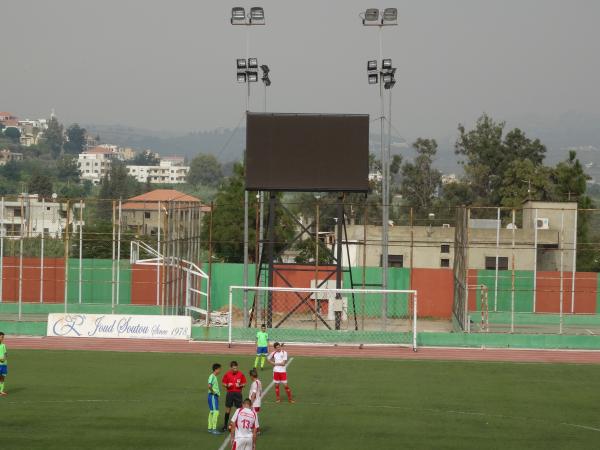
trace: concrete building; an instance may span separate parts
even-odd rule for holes
[[[0,150],[0,166],[5,166],[8,162],[13,161],[22,161],[23,159],[23,155],[22,153],[12,152],[11,150],[7,149],[4,149]]]
[[[154,184],[178,184],[185,183],[187,175],[190,169],[190,166],[183,166],[175,164],[172,160],[168,160],[162,159],[159,166],[149,166],[127,165],[128,174],[134,177],[138,182],[145,182],[148,180]]]
[[[15,200],[5,200],[0,203],[0,233],[4,236],[9,238],[30,237],[38,237],[42,235],[54,238],[60,238],[66,226],[67,219],[66,206],[63,204],[51,201],[40,201],[37,194],[22,194]],[[79,209],[79,203],[73,206]],[[77,212],[71,216],[78,216]]]
[[[522,217],[521,223],[511,224],[510,220],[499,224],[496,219],[470,219],[467,233],[468,239],[467,263],[468,269],[482,269],[495,270],[497,260],[498,270],[531,270],[546,271],[572,270],[576,236],[577,202],[538,202],[528,201],[516,215]],[[394,226],[389,228],[389,239],[388,262],[390,267],[436,268],[453,268],[454,258],[455,226],[443,226]],[[350,250],[350,263],[354,265],[381,266],[381,226],[371,226],[351,225],[347,227]],[[363,245],[366,233],[366,245]]]
[[[183,193],[176,190],[168,189],[157,189],[150,192],[131,198],[121,206],[122,211],[123,225],[128,230],[140,234],[154,236],[157,234],[160,220],[165,218],[165,208],[174,206],[174,204],[186,208],[190,207],[198,213],[193,219],[199,220],[200,212],[210,211],[210,207],[205,207],[198,198]]]
[[[114,160],[122,160],[122,156],[119,152],[117,146],[101,145],[81,153],[78,156],[78,167],[81,179],[90,181],[95,185],[99,184],[104,176],[110,172],[111,165]]]

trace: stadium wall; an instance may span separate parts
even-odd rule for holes
[[[450,319],[453,299],[453,278],[451,269],[423,269],[389,268],[389,289],[416,289],[419,293],[419,317]],[[156,306],[156,266],[130,265],[128,261],[121,261],[119,271],[119,305]],[[112,300],[112,259],[83,259],[82,264],[82,299],[84,304],[110,305]],[[495,270],[468,270],[468,285],[485,285],[488,289],[488,303],[490,311],[510,311],[512,290],[512,271],[499,271],[497,300],[495,293]],[[212,310],[227,310],[229,285],[243,285],[243,264],[213,263],[212,267],[211,288]],[[600,310],[600,274],[577,272],[576,277],[574,312],[582,314],[597,314]],[[538,272],[535,281],[537,287],[536,312],[558,313],[560,308],[559,302],[560,272]],[[64,258],[44,258],[44,304],[64,304]],[[40,303],[40,258],[23,258],[22,289],[22,303]],[[515,312],[533,313],[534,272],[530,271],[515,271]],[[19,257],[4,257],[2,276],[2,303],[17,303],[19,296]],[[314,275],[314,265],[279,265],[285,278],[296,287],[309,287]],[[354,288],[376,288],[381,285],[381,267],[356,267],[351,269]],[[79,303],[79,260],[73,257],[69,262],[68,301],[71,305]],[[571,272],[563,272],[563,312],[571,313]],[[378,314],[381,310],[378,299],[365,296],[365,313],[369,315]],[[471,311],[479,311],[481,304],[480,291],[471,289],[469,293],[469,307]],[[350,272],[343,272],[343,288],[352,288]],[[325,278],[335,267],[322,266],[319,278]],[[392,304],[389,315],[404,314],[403,309]],[[251,283],[255,280],[255,265],[250,265],[249,270],[249,279]],[[276,277],[275,286],[287,286],[281,277]],[[242,307],[240,295],[234,298],[237,308]]]

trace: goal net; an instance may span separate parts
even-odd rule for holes
[[[267,327],[271,341],[309,343],[354,344],[364,345],[373,344],[392,344],[409,346],[416,350],[417,346],[417,290],[350,289],[282,287],[229,286],[229,344],[254,341],[258,330],[263,323]]]

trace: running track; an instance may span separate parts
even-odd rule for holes
[[[410,360],[450,360],[473,361],[499,361],[555,363],[600,364],[600,351],[562,350],[487,349],[423,347],[416,353],[408,348],[389,346],[371,346],[360,349],[356,346],[308,345],[300,345],[288,344],[289,351],[295,356],[368,358],[384,358]],[[165,340],[109,339],[6,336],[5,341],[9,349],[81,350],[132,352],[196,353],[207,354],[253,354],[256,346],[248,344],[236,344],[230,349],[226,343]]]

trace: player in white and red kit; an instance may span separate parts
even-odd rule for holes
[[[251,408],[252,403],[250,399],[245,399],[243,402],[243,407],[236,410],[231,420],[231,432],[232,450],[254,450],[256,445],[257,433],[259,426],[258,416]]]
[[[288,361],[287,351],[283,350],[283,345],[277,342],[274,345],[275,351],[268,356],[269,363],[273,365],[273,380],[275,384],[276,402],[280,404],[280,384],[283,384],[288,398],[289,403],[295,403],[292,397],[292,392],[288,385],[286,366]]]
[[[258,378],[258,374],[256,368],[252,368],[249,372],[250,377],[252,381],[251,383],[249,396],[252,403],[253,410],[257,413],[260,412],[262,396],[262,383]]]

